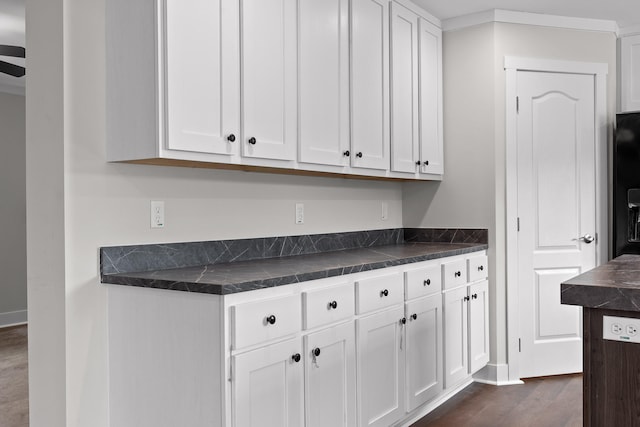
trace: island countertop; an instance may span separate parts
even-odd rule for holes
[[[590,308],[630,311],[640,312],[640,255],[622,255],[607,263],[566,281],[561,284],[561,304],[577,305]]]
[[[137,272],[102,274],[102,282],[104,283],[223,295],[331,277],[406,264],[485,250],[488,245],[475,243],[424,243],[406,242],[398,244],[324,252],[320,253],[205,265]]]

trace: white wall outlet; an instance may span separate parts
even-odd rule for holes
[[[640,343],[640,335],[638,334],[640,330],[640,319],[636,318],[629,318],[609,316],[603,316],[603,338],[609,340]]]
[[[151,228],[164,228],[165,224],[165,214],[164,201],[151,201],[150,218],[150,222]]]
[[[295,223],[298,224],[304,224],[304,204],[302,203],[296,203],[295,206]]]
[[[381,219],[385,221],[388,219],[388,202],[382,202]]]

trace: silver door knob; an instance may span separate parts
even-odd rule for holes
[[[585,235],[577,239],[583,241],[588,244],[592,243],[595,239],[594,237],[589,234],[585,234]]]

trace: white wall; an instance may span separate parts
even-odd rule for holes
[[[445,175],[442,183],[421,186],[416,183],[404,184],[403,212],[405,227],[485,227],[489,229],[491,364],[499,370],[507,361],[506,282],[505,155],[505,85],[504,56],[514,56],[608,63],[609,69],[607,84],[609,120],[612,124],[615,109],[616,59],[616,36],[612,33],[573,30],[516,24],[489,23],[455,31],[445,32],[443,37],[444,73],[444,101]]]
[[[64,67],[64,92],[56,76],[38,72],[35,67],[47,67],[40,61],[29,58],[30,74],[27,91],[29,139],[28,231],[33,232],[29,240],[29,304],[43,313],[30,328],[29,342],[38,353],[30,357],[32,426],[107,427],[106,293],[98,278],[98,247],[108,245],[222,239],[348,231],[402,227],[402,189],[399,183],[279,175],[105,163],[105,99],[104,0],[30,0],[27,5],[29,54],[44,61],[51,49],[63,58],[63,63],[53,60],[54,68]],[[53,204],[54,216],[43,220],[64,234],[45,235],[36,210],[50,190],[61,198]],[[152,230],[149,226],[149,200],[165,200],[166,228]],[[296,226],[294,220],[294,202],[305,202],[305,224]],[[382,200],[389,202],[389,220],[380,220]],[[63,249],[63,258],[42,253],[42,248]],[[47,340],[49,334],[62,340],[63,348]],[[37,271],[53,271],[48,283]],[[64,381],[59,382],[57,370],[62,367]],[[47,91],[46,84],[56,84],[56,90]],[[44,313],[51,313],[52,321],[46,323]],[[42,390],[60,393],[47,397]],[[64,31],[64,43],[57,36],[59,31]],[[63,3],[65,8],[64,17],[59,13]]]
[[[25,153],[25,97],[0,92],[0,220],[0,270],[2,274],[0,285],[0,327],[26,321],[27,297],[26,268],[26,246]]]

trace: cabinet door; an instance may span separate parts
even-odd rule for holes
[[[359,406],[359,418],[361,426],[387,427],[399,419],[404,413],[404,373],[403,326],[400,320],[404,317],[404,306],[398,307],[356,320],[358,345],[357,352],[358,364],[358,387],[360,399]]]
[[[620,37],[620,42],[621,92],[621,111],[624,112],[640,110],[640,35]]]
[[[166,149],[233,155],[239,153],[239,101],[240,93],[239,80],[238,5],[234,0],[167,0],[161,3],[165,8],[165,57],[164,70],[166,83],[164,105],[166,116]],[[237,138],[234,142],[229,141],[231,133]]]
[[[236,427],[297,427],[303,425],[303,361],[301,340],[298,338],[257,349],[253,351],[234,356],[232,360],[234,380],[232,384],[233,394],[232,409]],[[294,355],[300,356],[299,361],[295,362]]]
[[[411,411],[438,395],[443,390],[442,377],[442,299],[440,293],[429,297],[411,301],[406,303],[407,324],[406,329],[406,375],[407,411]]]
[[[349,157],[345,154],[349,149],[349,61],[348,0],[298,0],[299,58],[299,108],[298,115],[299,137],[299,158],[300,162],[342,166],[348,165]]]
[[[305,395],[306,427],[321,427],[325,426],[346,427],[355,426],[356,419],[355,331],[353,322],[349,322],[306,336],[304,349],[305,359],[305,383],[306,391]]]
[[[420,89],[419,93],[420,113],[420,148],[421,172],[432,174],[443,174],[443,134],[442,101],[442,53],[441,30],[432,24],[421,18],[419,22],[419,33]]]
[[[389,0],[351,0],[351,141],[352,147],[351,166],[385,170],[389,169],[389,84],[388,77],[389,55],[388,51],[389,21]]]
[[[489,360],[489,333],[488,310],[488,281],[483,281],[469,286],[469,293],[470,297],[469,308],[469,362],[470,373],[474,373],[486,365]]]
[[[444,345],[445,349],[444,366],[445,371],[444,378],[444,384],[445,388],[449,388],[468,376],[468,356],[467,327],[467,287],[463,286],[443,293],[444,335]]]
[[[390,30],[391,48],[391,170],[398,172],[406,172],[415,173],[417,168],[416,161],[419,160],[418,144],[419,138],[418,115],[418,16],[401,5],[391,3],[391,26]]]
[[[296,0],[241,0],[242,104],[242,119],[243,129],[242,152],[245,157],[288,160],[295,158],[297,97],[296,90]]]

